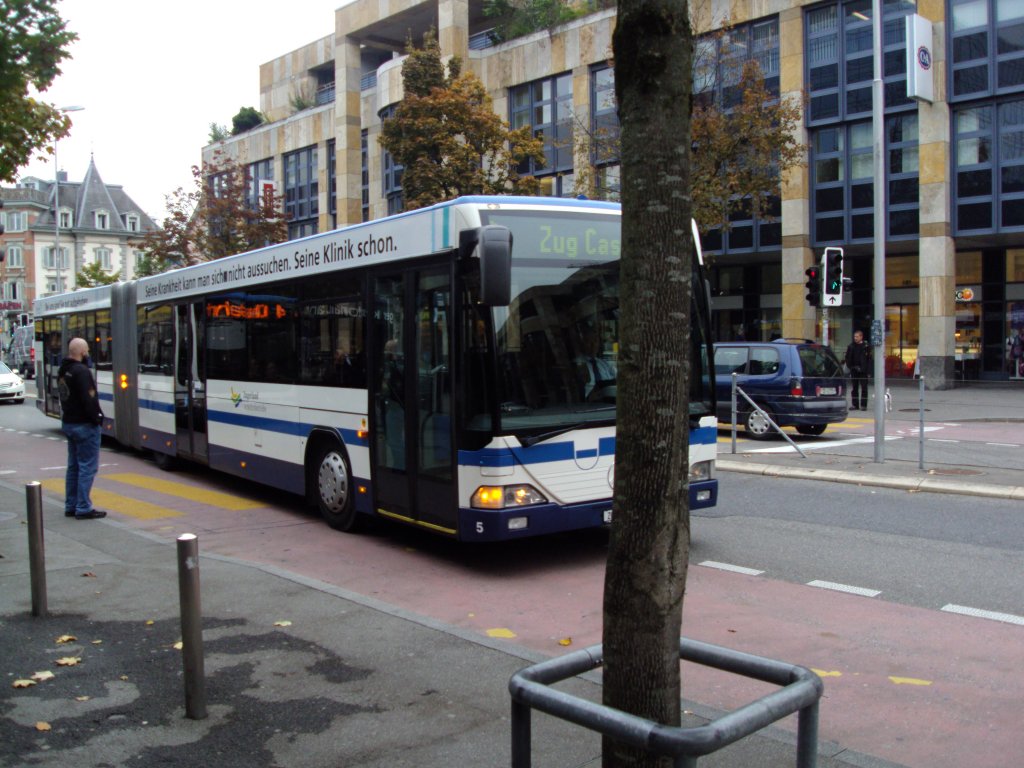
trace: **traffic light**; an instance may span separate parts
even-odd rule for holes
[[[824,306],[837,306],[842,304],[843,288],[843,248],[830,247],[826,249],[823,257],[824,277]]]
[[[818,266],[811,266],[804,271],[808,278],[805,284],[807,290],[806,299],[808,304],[815,307],[820,306],[821,302],[822,278],[822,269]]]

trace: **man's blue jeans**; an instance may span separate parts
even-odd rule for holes
[[[66,486],[65,514],[80,515],[90,512],[93,508],[90,498],[91,489],[98,470],[101,429],[98,425],[73,423],[62,425],[62,431],[67,436],[68,454],[65,488]]]

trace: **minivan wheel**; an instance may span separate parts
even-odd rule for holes
[[[746,432],[752,439],[759,440],[764,440],[771,436],[772,430],[771,424],[765,416],[768,412],[767,409],[761,409],[764,411],[754,410],[748,412],[745,417],[744,426]]]
[[[824,433],[827,427],[827,424],[814,424],[812,425],[800,425],[796,427],[798,433],[811,436],[819,436]]]

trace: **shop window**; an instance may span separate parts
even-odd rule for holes
[[[956,282],[958,286],[963,285],[980,284],[982,281],[982,256],[980,251],[973,251],[971,252],[960,252],[955,255],[956,271]]]
[[[919,338],[919,309],[917,305],[887,305],[885,311],[885,354],[884,363],[886,376],[891,378],[912,377],[918,356]]]
[[[887,256],[885,267],[885,280],[887,288],[894,288],[915,287],[919,284],[918,265],[918,258],[914,256]]]
[[[1018,249],[1008,249],[1006,255],[1006,282],[1024,282],[1024,249],[1016,248]]]
[[[1007,305],[1006,320],[1006,369],[1009,376],[1015,379],[1024,379],[1024,302],[1012,302]]]

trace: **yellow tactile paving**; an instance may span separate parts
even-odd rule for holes
[[[94,486],[91,495],[91,499],[97,508],[113,512],[137,519],[144,520],[150,520],[175,517],[180,517],[183,513],[172,510],[150,503],[111,492]],[[64,479],[52,478],[42,481],[42,486],[48,491],[58,495],[63,499],[64,493]]]
[[[100,474],[103,481],[113,481],[173,496],[232,511],[237,511],[264,507],[264,503],[229,494],[207,490],[194,486],[135,473]]]

